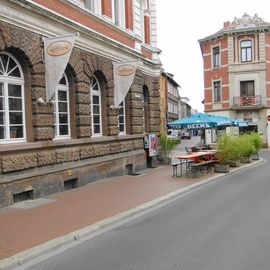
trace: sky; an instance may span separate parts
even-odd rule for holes
[[[259,0],[255,1],[237,0],[218,1],[214,0],[193,1],[169,0],[156,0],[157,16],[157,46],[161,51],[160,58],[165,72],[172,73],[176,82],[180,85],[180,93],[181,97],[186,97],[190,100],[189,103],[193,109],[197,109],[199,112],[203,112],[204,108],[201,102],[204,98],[203,64],[201,51],[198,40],[213,34],[223,28],[223,23],[227,21],[233,22],[234,17],[241,18],[245,12],[253,17],[255,13],[266,22],[270,22],[269,0]]]

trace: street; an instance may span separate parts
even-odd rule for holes
[[[240,270],[269,269],[270,261],[269,253],[270,249],[270,200],[269,164],[270,152],[266,151],[260,155],[268,161],[241,171],[239,171],[184,194],[171,202],[158,207],[113,229],[85,242],[80,245],[30,267],[25,266],[19,269],[55,269],[59,270],[63,269],[124,270],[158,270],[171,269],[200,270],[235,269]]]

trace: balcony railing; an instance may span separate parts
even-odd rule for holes
[[[233,97],[233,107],[237,108],[254,107],[261,107],[262,105],[262,99],[261,95],[258,95],[254,96],[241,96]]]

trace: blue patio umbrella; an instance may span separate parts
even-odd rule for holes
[[[247,127],[248,126],[247,122],[240,120],[237,119],[233,119],[233,120],[235,124],[236,125],[240,127]]]
[[[234,121],[236,119],[228,118],[223,116],[219,116],[202,113],[196,113],[198,114],[193,114],[187,117],[173,121],[168,123],[169,128],[180,129],[184,129],[182,128],[191,129],[201,129],[218,127],[225,126],[231,126],[236,125]]]
[[[231,124],[234,126],[245,127],[249,125],[244,121],[237,119],[232,118],[224,116],[215,116],[218,117],[222,120],[222,119],[226,120],[233,123]]]

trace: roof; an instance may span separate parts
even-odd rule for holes
[[[225,36],[229,34],[234,33],[249,32],[263,29],[268,30],[270,29],[270,23],[266,22],[262,19],[256,14],[252,17],[246,13],[245,12],[241,18],[238,18],[236,16],[232,22],[226,21],[228,22],[224,22],[223,28],[211,35],[199,40],[199,44],[200,43],[206,42],[212,39],[218,38],[222,36]]]
[[[180,86],[174,79],[174,75],[172,73],[166,72],[163,70],[162,69],[161,74],[167,77],[168,81],[170,81],[170,82],[178,87],[180,87]]]

